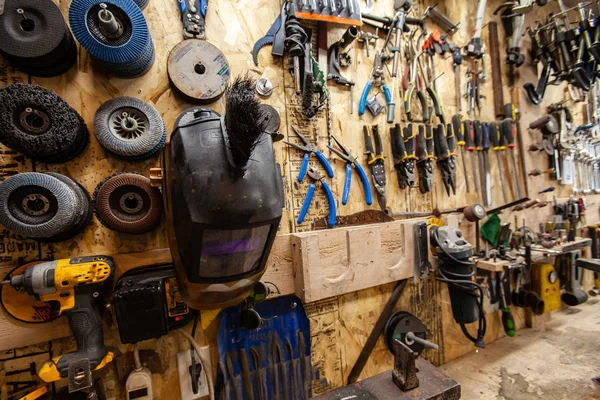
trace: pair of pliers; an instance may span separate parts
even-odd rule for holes
[[[382,52],[380,52],[375,55],[374,65],[369,80],[365,86],[361,95],[358,111],[359,116],[363,115],[365,111],[368,96],[371,89],[374,84],[381,87],[385,96],[387,105],[391,104],[392,98],[391,93],[387,85],[384,80],[384,74],[382,56]]]
[[[364,187],[366,202],[367,206],[372,204],[372,195],[369,180],[364,170],[353,155],[348,151],[346,147],[342,145],[336,137],[332,135],[332,138],[341,150],[341,151],[331,146],[328,146],[329,149],[341,158],[346,161],[346,171],[344,189],[343,188],[342,204],[346,206],[350,191],[352,174],[352,165],[356,170]]]
[[[316,168],[310,167],[307,172],[309,177],[315,181],[319,181],[323,188],[327,197],[329,208],[328,226],[333,227],[336,222],[336,211],[335,200],[332,191],[324,180],[324,176],[320,175]],[[298,217],[297,222],[299,225],[303,222],[307,214],[311,204],[315,189],[315,183],[311,183],[309,187]]]
[[[208,0],[177,0],[182,18],[184,39],[188,39],[192,38],[197,39],[206,39],[205,26],[205,21],[208,4]]]
[[[303,180],[307,172],[309,164],[309,158],[311,153],[314,153],[321,164],[322,164],[330,178],[334,178],[334,173],[331,166],[324,155],[319,151],[317,147],[312,144],[305,136],[301,134],[296,126],[292,125],[292,128],[298,137],[304,142],[304,147],[296,144],[285,141],[283,142],[292,147],[305,153],[303,159],[302,163],[297,180],[300,182]]]
[[[385,187],[386,183],[385,166],[385,160],[383,154],[382,144],[377,125],[373,125],[372,127],[364,126],[363,129],[366,151],[365,153],[368,158],[368,164],[371,169],[373,184],[377,193],[380,207],[382,211],[386,211],[386,200]]]

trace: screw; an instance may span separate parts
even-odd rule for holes
[[[294,309],[297,307],[297,303],[296,302],[292,302],[291,304],[291,308]]]

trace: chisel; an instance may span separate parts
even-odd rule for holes
[[[477,160],[479,173],[479,177],[475,176],[475,180],[479,179],[481,189],[481,199],[484,204],[488,201],[486,196],[485,185],[485,172],[483,163],[482,148],[482,122],[476,119],[473,123],[473,141],[477,155]]]
[[[501,135],[499,123],[495,121],[488,124],[489,138],[492,144],[492,148],[496,154],[498,170],[500,178],[500,182],[503,194],[504,204],[508,204],[508,199],[506,191],[506,187],[504,182],[504,178],[502,166],[502,160],[500,156],[500,152],[505,148],[501,144]]]
[[[501,135],[501,141],[502,147],[506,143],[510,151],[511,160],[513,172],[513,177],[516,199],[520,199],[521,197],[518,177],[518,173],[514,151],[514,136],[513,132],[514,126],[514,120],[510,118],[506,118],[500,123]]]

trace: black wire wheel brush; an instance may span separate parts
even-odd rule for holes
[[[98,185],[93,195],[94,211],[101,223],[110,229],[118,232],[130,234],[140,234],[153,230],[161,222],[163,210],[163,202],[161,192],[156,188],[151,186],[150,179],[138,173],[118,173],[108,177]]]
[[[119,97],[105,102],[96,112],[94,120],[94,133],[99,143],[109,152],[119,157],[133,161],[146,159],[157,153],[166,141],[166,126],[159,112],[150,104],[142,100],[131,97]]]
[[[25,237],[50,242],[66,240],[81,232],[88,224],[90,220],[91,205],[88,196],[82,188],[68,177],[58,174],[27,172],[15,175],[0,184],[0,224],[10,231]]]
[[[59,163],[67,161],[79,155],[84,149],[89,141],[89,134],[82,117],[59,96],[55,93],[40,86],[28,84],[12,84],[0,89],[0,142],[12,149],[41,162],[54,163]]]

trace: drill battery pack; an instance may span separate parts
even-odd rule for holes
[[[193,317],[187,304],[183,301],[175,275],[173,264],[147,267],[131,271],[120,278],[113,293],[113,306],[122,343],[135,343],[139,341],[161,337],[173,329],[187,324]]]

